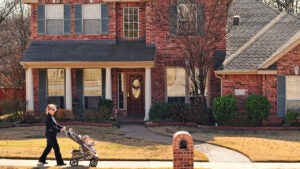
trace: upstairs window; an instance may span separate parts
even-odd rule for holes
[[[129,38],[138,38],[139,26],[138,27],[139,19],[139,8],[137,7],[127,7],[123,9],[123,14],[124,32],[124,37]]]
[[[100,4],[76,4],[75,7],[75,33],[78,34],[107,34],[108,32],[108,22],[109,18],[108,11],[108,4],[104,3]]]
[[[38,34],[45,34],[54,35],[69,34],[70,32],[70,5],[66,4],[67,5],[59,4],[49,4],[43,5],[45,4],[41,5],[38,5]]]
[[[101,28],[100,30],[101,24],[101,15],[100,10],[101,12],[100,4],[86,4],[82,5],[82,20],[83,24],[82,26],[84,35],[85,34],[100,34],[101,32]]]
[[[192,1],[183,0],[179,0],[176,4],[171,5],[169,10],[170,20],[170,31],[171,35],[187,36],[190,35],[204,35],[204,26],[205,22],[204,9],[204,5],[202,4],[197,4]]]
[[[54,4],[56,5],[47,5],[45,6],[45,10],[46,28],[46,34],[63,34],[63,26],[64,16],[63,11],[64,13],[63,6],[63,5],[58,4],[60,5]]]

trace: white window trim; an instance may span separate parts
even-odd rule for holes
[[[139,22],[140,20],[139,7],[124,7],[123,10],[123,37],[125,38],[134,39],[135,38],[139,38],[140,36],[139,31],[140,33],[140,27],[139,29],[140,25]],[[137,22],[138,26],[137,33],[138,31],[137,37],[126,37],[125,34],[125,20],[124,22],[125,19],[124,15],[125,17],[125,8],[129,8],[127,9],[132,8],[137,8],[138,16],[138,21]],[[126,22],[129,23],[136,23],[134,22]]]

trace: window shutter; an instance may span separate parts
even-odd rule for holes
[[[285,117],[286,111],[286,77],[283,75],[278,75],[277,78],[277,113],[278,117]]]
[[[101,72],[102,72],[102,98],[106,98],[106,69],[103,68]]]
[[[45,34],[45,5],[38,5],[38,10],[37,14],[38,14],[37,20],[38,24],[38,34]]]
[[[196,34],[200,35],[204,35],[205,33],[205,18],[204,5],[202,4],[197,4],[197,31],[198,33]]]
[[[70,12],[71,7],[70,9],[71,6],[69,4],[65,4],[64,7],[64,34],[70,34],[70,25],[71,27],[70,23],[71,25],[70,21],[71,23],[70,17],[71,13],[70,15],[71,10]]]
[[[102,3],[101,6],[101,28],[102,34],[108,34],[109,32],[109,14],[108,10],[109,11],[108,7],[109,7],[107,3]]]
[[[225,59],[226,55],[226,50],[216,50],[214,51],[215,61],[215,70],[218,70],[222,65]]]
[[[75,7],[75,33],[77,34],[81,34],[82,32],[82,5],[80,4],[76,4]]]
[[[81,69],[77,69],[76,72],[76,94],[78,101],[78,105],[77,103],[76,110],[78,110],[79,112],[83,112],[79,110],[83,110],[84,106],[83,105],[83,70]]]
[[[46,81],[47,73],[46,69],[40,69],[39,72],[39,86],[38,90],[39,94],[38,99],[39,97],[38,102],[39,100],[38,106],[39,104],[39,110],[43,112],[44,112],[46,107],[47,101],[47,85]]]
[[[176,4],[172,4],[171,6],[170,4],[169,11],[169,15],[170,31],[170,35],[172,36],[176,36],[177,32],[177,6]]]

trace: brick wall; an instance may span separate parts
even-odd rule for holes
[[[268,123],[279,124],[282,122],[282,118],[277,117],[277,75],[224,75],[222,78],[222,95],[226,95],[230,94],[235,95],[234,90],[237,89],[247,89],[246,95],[242,96],[236,96],[238,101],[239,107],[239,112],[244,113],[245,111],[244,103],[246,99],[250,94],[254,93],[268,97],[266,98],[271,102],[271,107],[269,119]],[[287,53],[282,58],[277,61],[277,74],[282,75],[293,75],[295,74],[294,70],[294,66],[300,66],[300,44]]]
[[[294,66],[300,66],[300,44],[291,50],[280,59],[278,60],[277,65],[277,71],[279,75],[294,75]]]
[[[149,3],[147,4],[146,9],[154,9],[154,16],[157,16],[149,19],[149,23],[153,22],[156,25],[155,28],[150,30],[151,26],[146,27],[146,39],[149,44],[155,42],[156,48],[156,53],[155,66],[152,70],[152,102],[154,103],[166,100],[166,67],[171,66],[176,66],[185,67],[185,62],[184,60],[187,55],[189,50],[184,49],[190,44],[190,41],[200,45],[195,48],[199,48],[205,46],[206,50],[211,54],[208,55],[213,56],[207,61],[214,65],[213,52],[217,49],[225,49],[225,36],[226,15],[224,15],[224,11],[228,10],[226,6],[220,5],[222,8],[222,10],[213,11],[214,6],[211,1],[198,0],[198,2],[205,5],[205,9],[206,23],[210,23],[208,22],[211,21],[211,16],[222,16],[222,18],[218,18],[218,20],[213,20],[213,24],[215,29],[208,29],[210,30],[206,35],[195,38],[179,36],[174,36],[170,34],[169,11],[168,13],[170,4],[174,3],[174,0],[167,1],[163,0],[157,0],[157,4],[161,4],[159,6]],[[215,77],[212,70],[210,73],[210,87],[211,91],[210,94],[210,98],[212,99],[220,94],[220,80]],[[153,11],[149,11],[150,15]],[[150,37],[155,35],[155,38]],[[215,68],[211,67],[213,69]]]

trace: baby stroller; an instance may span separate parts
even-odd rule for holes
[[[98,163],[98,155],[93,147],[96,144],[88,144],[83,141],[82,136],[77,133],[71,128],[67,128],[65,131],[66,136],[67,136],[80,145],[80,149],[78,150],[73,150],[72,153],[72,157],[70,161],[70,165],[74,167],[78,165],[80,159],[81,160],[89,160],[90,162],[90,167],[96,167]]]

